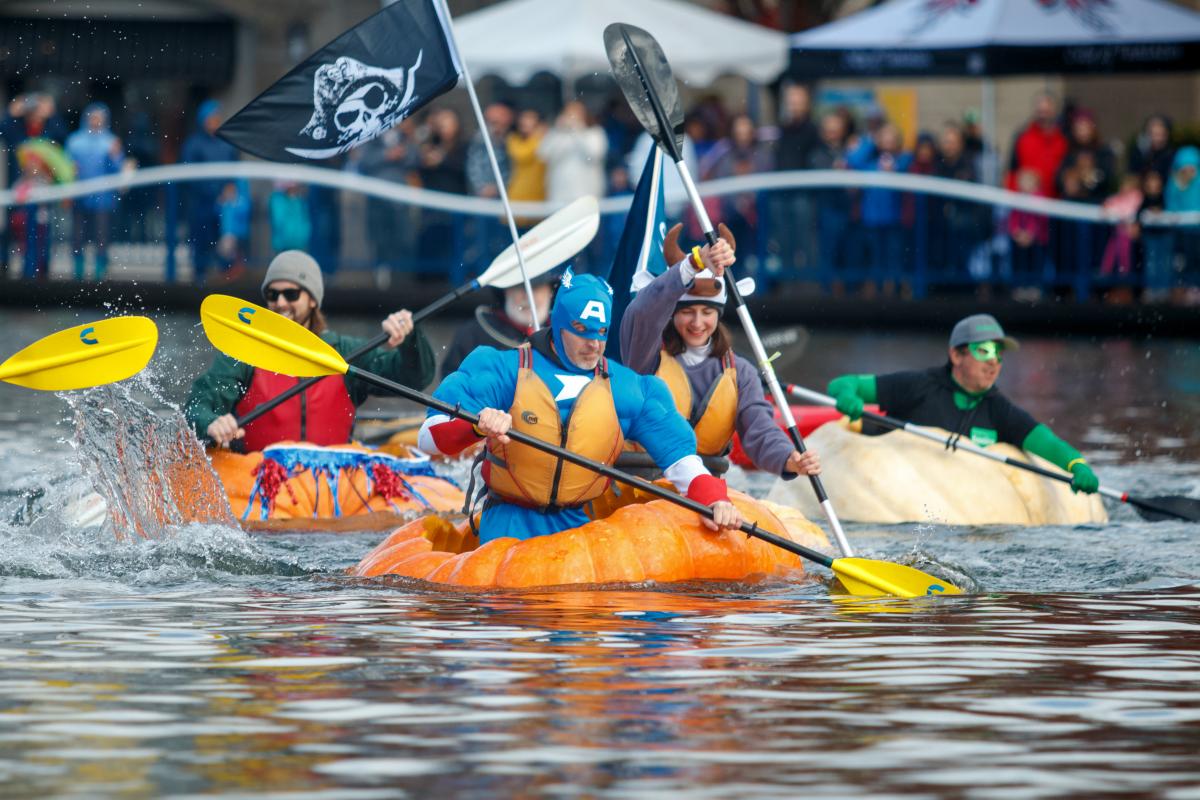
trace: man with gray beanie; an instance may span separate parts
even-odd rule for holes
[[[356,408],[373,392],[373,385],[347,375],[326,376],[309,388],[248,424],[245,429],[239,427],[236,419],[294,386],[300,379],[262,370],[218,353],[211,368],[194,381],[184,413],[196,433],[223,447],[241,438],[245,451],[256,451],[280,441],[305,441],[320,445],[346,444],[351,438]],[[313,331],[345,357],[366,341],[328,331],[321,308],[324,292],[321,270],[313,257],[297,249],[279,253],[270,264],[261,287],[264,301],[271,310]],[[411,311],[401,310],[383,319],[382,328],[390,337],[384,346],[355,360],[363,369],[415,388],[423,388],[434,378],[435,364],[431,347],[421,332],[414,330]]]
[[[984,448],[1000,440],[1045,458],[1073,475],[1072,490],[1094,494],[1100,484],[1081,453],[995,389],[1005,353],[1019,350],[1018,341],[1006,335],[997,320],[989,314],[976,314],[960,320],[953,328],[948,343],[948,362],[941,367],[879,375],[843,375],[828,383],[828,393],[837,399],[837,409],[854,421],[861,417],[866,403],[878,403],[888,414],[922,426],[937,426]]]

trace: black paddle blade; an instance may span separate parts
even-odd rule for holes
[[[1200,499],[1180,496],[1158,496],[1147,498],[1127,498],[1129,502],[1143,519],[1154,522],[1172,520],[1182,520],[1192,522],[1200,522]]]
[[[684,117],[677,86],[670,66],[658,42],[645,30],[623,23],[613,23],[605,28],[604,39],[608,59],[615,79],[640,124],[674,161],[679,161],[682,152]]]

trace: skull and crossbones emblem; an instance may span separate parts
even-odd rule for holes
[[[324,64],[316,70],[313,88],[314,112],[300,133],[308,136],[324,147],[316,150],[301,150],[288,148],[291,152],[308,157],[325,157],[346,151],[358,144],[368,141],[394,125],[403,115],[413,100],[416,73],[421,63],[423,51],[418,53],[415,63],[409,68],[382,68],[369,65],[348,56],[339,57],[333,64]]]

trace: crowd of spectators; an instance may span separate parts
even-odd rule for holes
[[[979,184],[992,174],[1013,192],[1095,205],[1108,224],[1089,224],[945,196],[878,187],[794,189],[733,194],[706,200],[709,216],[730,226],[745,266],[775,280],[816,280],[835,293],[858,291],[865,295],[907,293],[918,270],[928,282],[976,286],[979,292],[1012,291],[1019,299],[1071,288],[1080,269],[1088,270],[1099,290],[1115,301],[1132,299],[1137,285],[1144,301],[1200,302],[1194,273],[1200,269],[1200,228],[1147,225],[1146,212],[1200,211],[1200,150],[1175,144],[1170,119],[1150,116],[1127,147],[1103,137],[1092,112],[1042,93],[1009,147],[999,151],[983,139],[976,114],[918,133],[910,149],[900,128],[876,106],[856,113],[843,106],[816,112],[808,88],[790,84],[781,91],[777,125],[759,125],[746,113],[731,114],[716,96],[703,97],[686,115],[684,155],[697,179],[708,180],[779,171],[830,170],[912,174]],[[446,105],[434,105],[339,159],[333,166],[379,179],[444,192],[494,198],[500,195],[483,136],[490,140],[510,200],[564,202],[585,194],[631,193],[653,144],[621,102],[610,102],[598,119],[584,102],[572,101],[549,117],[536,108],[493,102],[485,108],[486,134]],[[114,133],[110,110],[98,102],[84,108],[72,133],[48,94],[28,94],[12,100],[0,125],[10,186],[24,193],[36,185],[102,176],[163,162],[162,141],[146,113],[130,114],[121,134]],[[246,181],[218,179],[185,184],[181,219],[197,280],[213,272],[234,280],[246,269],[255,205]],[[159,188],[91,194],[70,205],[70,238],[76,279],[104,278],[111,238],[140,242],[161,236]],[[374,199],[367,201],[365,226],[373,265],[383,273],[422,264],[437,264],[462,254],[455,243],[465,230],[450,213]],[[335,269],[340,238],[336,191],[280,181],[261,205],[273,251],[308,248]],[[0,254],[35,247],[35,257],[21,259],[28,277],[46,277],[51,239],[45,207],[17,206],[8,214]],[[194,128],[181,144],[179,161],[196,164],[237,160],[236,150],[214,134],[223,120],[221,107],[210,99],[197,107]],[[502,249],[508,234],[496,224],[476,223],[496,239],[483,245],[490,251]],[[669,169],[665,177],[668,193],[677,179]]]
[[[738,194],[705,200],[709,216],[728,225],[750,270],[765,270],[775,279],[816,279],[834,292],[906,293],[920,260],[929,281],[976,286],[983,295],[1004,289],[1025,300],[1073,287],[1078,269],[1091,270],[1099,290],[1114,301],[1132,298],[1131,284],[1142,283],[1146,301],[1196,302],[1200,297],[1185,287],[1190,271],[1200,269],[1195,230],[1141,225],[1141,212],[1200,210],[1192,196],[1200,187],[1192,178],[1200,154],[1193,147],[1174,148],[1170,121],[1160,114],[1147,119],[1130,147],[1118,149],[1101,137],[1093,112],[1083,107],[1062,108],[1049,93],[1036,97],[1031,118],[1003,154],[984,141],[977,115],[969,113],[916,136],[914,148],[905,148],[903,132],[876,107],[858,115],[841,106],[816,116],[808,88],[792,84],[782,90],[778,125],[760,126],[747,114],[730,114],[716,97],[705,97],[686,115],[684,157],[700,180],[793,170],[849,170],[914,174],[975,183],[997,174],[1011,191],[1099,206],[1110,224],[1081,223],[964,200],[881,188],[789,190]],[[598,120],[577,100],[548,120],[538,110],[494,102],[484,110],[489,134],[511,200],[564,202],[584,194],[630,193],[653,143],[616,103]],[[455,111],[437,108],[422,120],[409,120],[351,158],[346,167],[389,180],[488,197],[498,195],[480,132],[463,143]],[[449,245],[436,220],[413,221],[410,210],[382,203],[371,216],[369,232],[381,263],[391,263],[414,244],[423,251]],[[449,147],[440,131],[454,131]],[[677,179],[667,170],[667,189]]]

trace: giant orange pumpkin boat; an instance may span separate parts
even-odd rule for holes
[[[465,523],[456,525],[441,517],[427,516],[398,528],[349,572],[356,577],[396,575],[456,586],[521,588],[564,585],[701,580],[743,580],[756,576],[796,576],[804,573],[800,557],[739,532],[712,533],[702,526],[696,514],[665,500],[649,500],[647,495],[626,490],[624,504],[605,517],[557,534],[524,540],[502,537],[479,547],[478,539]],[[792,510],[753,499],[736,491],[729,494],[748,521],[754,521],[762,528],[810,547],[828,547],[828,542],[821,530]]]

